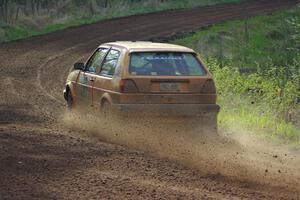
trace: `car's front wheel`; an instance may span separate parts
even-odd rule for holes
[[[105,100],[104,100],[101,106],[101,112],[103,117],[107,119],[110,118],[111,114],[111,106],[109,102]]]
[[[67,90],[67,105],[68,109],[72,109],[73,105],[73,98],[71,93],[70,90]]]

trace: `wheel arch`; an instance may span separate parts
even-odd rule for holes
[[[105,93],[101,96],[100,101],[100,106],[101,108],[106,100],[109,104],[112,104],[112,100],[111,96],[107,93]]]
[[[74,101],[76,97],[76,94],[74,86],[72,82],[67,82],[65,86],[65,91],[66,91],[64,95],[65,99],[68,98],[69,93],[70,93]]]

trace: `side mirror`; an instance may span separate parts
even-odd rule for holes
[[[77,70],[84,70],[85,66],[84,63],[75,63],[74,65],[74,69]]]

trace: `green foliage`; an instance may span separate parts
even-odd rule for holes
[[[5,33],[6,39],[2,39],[6,41],[11,40],[18,39],[24,36],[24,35],[28,35],[28,31],[25,29],[18,27],[10,27],[6,29]]]
[[[36,0],[27,0],[23,1],[13,0],[0,0],[0,18],[0,32],[2,28],[5,32],[4,37],[0,35],[0,42],[9,41],[32,36],[44,34],[70,27],[94,23],[101,20],[124,16],[174,9],[194,8],[193,7],[217,4],[222,3],[235,2],[244,1],[242,0],[143,0],[89,0],[44,0],[40,1]]]
[[[290,68],[290,65],[294,62],[293,59],[298,56],[300,44],[300,33],[299,29],[300,7],[291,10],[276,12],[275,14],[255,17],[245,20],[238,20],[227,22],[197,33],[189,37],[177,40],[176,43],[187,45],[197,50],[202,55],[205,57],[212,57],[217,59],[219,63],[229,63],[233,66],[244,72],[250,72],[260,70],[260,72],[268,71],[275,65],[284,68],[287,77],[291,75],[295,69]]]
[[[220,67],[216,60],[208,60],[207,64],[214,76],[215,82],[218,89],[219,97],[219,103],[221,104],[222,110],[219,117],[222,129],[230,126],[234,126],[238,124],[245,128],[262,132],[269,136],[274,136],[295,142],[300,142],[300,132],[291,121],[295,120],[291,118],[290,113],[300,107],[297,103],[297,99],[300,95],[299,87],[300,79],[300,71],[291,78],[284,87],[280,87],[280,81],[272,78],[266,79],[257,73],[247,74],[242,74],[236,69],[230,66]]]
[[[298,103],[298,99],[300,96],[299,84],[300,82],[300,71],[299,71],[292,75],[286,83],[283,86],[279,78],[278,74],[274,75],[271,73],[278,68],[273,68],[271,69],[269,78],[266,78],[259,73],[243,74],[236,69],[232,67],[226,66],[222,68],[215,62],[209,60],[207,62],[210,69],[213,74],[216,81],[216,85],[220,94],[226,96],[230,96],[234,95],[245,96],[254,103],[263,105],[264,109],[267,109],[271,111],[274,111],[273,114],[276,114],[277,118],[285,119],[287,122],[289,119],[289,115],[290,111],[296,108]]]
[[[256,105],[252,105],[251,102],[244,98],[233,96],[230,103],[227,99],[223,99],[218,102],[222,105],[222,109],[219,115],[219,127],[224,130],[233,130],[237,129],[239,131],[243,130],[249,133],[255,134],[274,139],[279,139],[286,142],[300,144],[300,135],[299,130],[293,123],[284,121],[285,120],[279,120],[270,113],[263,111],[263,108]]]
[[[245,20],[236,20],[216,25],[187,37],[175,41],[175,43],[185,45],[197,50],[205,59],[215,79],[219,95],[219,103],[222,107],[222,111],[219,116],[221,127],[224,128],[234,127],[238,124],[243,128],[249,129],[253,132],[259,132],[269,136],[274,136],[298,143],[300,144],[300,107],[299,103],[300,97],[300,7],[294,9],[276,12],[275,14],[255,17]]]

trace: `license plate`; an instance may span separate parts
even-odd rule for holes
[[[163,92],[180,92],[180,83],[160,83],[160,91]]]

